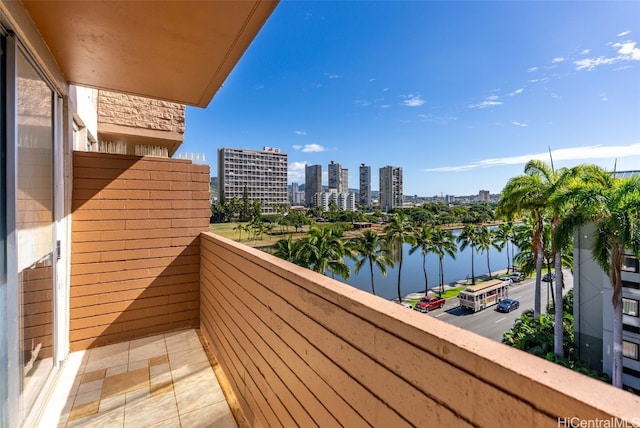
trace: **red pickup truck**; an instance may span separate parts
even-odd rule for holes
[[[432,296],[425,296],[419,301],[415,304],[414,309],[423,313],[429,312],[431,310],[438,308],[442,308],[447,300],[443,298]]]

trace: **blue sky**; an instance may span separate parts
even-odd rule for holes
[[[289,182],[304,182],[304,164],[322,164],[326,182],[327,165],[332,159],[349,169],[349,187],[358,188],[358,166],[364,162],[372,167],[374,191],[378,189],[378,169],[387,165],[403,167],[405,195],[476,194],[482,188],[498,194],[509,178],[523,173],[524,164],[533,157],[548,161],[550,147],[556,167],[595,163],[609,169],[640,169],[640,1],[471,1],[317,1],[307,2],[282,0],[206,110],[187,107],[185,141],[178,153],[204,153],[215,177],[218,147],[260,149],[264,146],[276,147],[289,156]]]

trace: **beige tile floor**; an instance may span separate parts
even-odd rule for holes
[[[77,360],[75,369],[63,370],[62,377],[74,376],[69,394],[60,416],[57,427],[136,427],[237,427],[234,419],[195,330],[184,330],[88,350],[81,355],[71,355],[69,361]]]

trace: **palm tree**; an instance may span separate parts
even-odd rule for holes
[[[422,264],[425,281],[425,296],[428,292],[428,279],[426,267],[426,257],[428,253],[432,251],[434,227],[425,224],[415,232],[415,241],[410,250],[409,251],[409,255],[413,254],[416,250],[421,249],[423,258],[423,264]]]
[[[358,273],[366,261],[368,261],[370,272],[370,276],[372,292],[375,296],[374,275],[374,265],[379,269],[383,277],[387,274],[386,266],[393,266],[393,262],[390,256],[387,245],[383,237],[379,235],[374,231],[370,230],[366,230],[361,236],[352,239],[350,245],[359,256],[354,267],[354,271]]]
[[[471,248],[471,269],[472,285],[475,285],[474,257],[474,253],[477,251],[476,247],[479,240],[479,236],[477,226],[473,224],[468,224],[464,226],[464,227],[456,239],[456,240],[460,245],[460,250],[462,251],[469,247]]]
[[[342,240],[343,232],[340,227],[332,226],[321,228],[317,226],[312,226],[304,239],[301,239],[301,244],[300,254],[306,262],[306,266],[315,271],[324,274],[327,270],[331,272],[333,277],[336,273],[346,279],[350,277],[350,271],[349,267],[344,260],[347,251]]]
[[[557,239],[559,243],[571,236],[574,230],[588,223],[594,223],[594,231],[592,251],[593,257],[602,269],[608,273],[613,292],[612,303],[614,309],[613,324],[613,353],[612,384],[618,388],[622,388],[622,365],[623,361],[622,324],[623,315],[622,300],[622,283],[621,274],[625,251],[629,249],[640,259],[640,177],[618,178],[601,168],[593,166],[583,168],[583,180],[576,182],[558,197],[570,206],[566,216],[559,221]]]
[[[282,239],[276,242],[273,249],[273,255],[280,258],[305,267],[305,263],[302,259],[300,253],[301,247],[301,241],[293,241],[292,237],[290,234],[286,239]]]
[[[397,283],[398,301],[402,302],[401,285],[401,275],[403,256],[403,244],[406,243],[414,244],[414,239],[412,223],[402,210],[398,210],[391,218],[388,225],[384,229],[386,240],[391,249],[397,251],[398,257],[398,278]]]
[[[534,302],[534,319],[539,320],[541,311],[541,275],[543,259],[543,214],[549,203],[550,197],[555,189],[556,175],[554,171],[538,160],[532,160],[525,165],[525,174],[510,179],[503,190],[501,200],[498,205],[496,214],[501,217],[512,218],[529,211],[535,225],[532,238],[533,244],[533,254],[535,254],[535,264],[536,276]]]
[[[439,277],[440,289],[439,294],[441,297],[444,292],[444,283],[443,260],[444,256],[448,254],[450,256],[455,260],[457,249],[457,247],[452,233],[449,231],[440,227],[435,227],[433,235],[433,252],[439,257]]]
[[[241,239],[241,236],[242,232],[246,230],[248,233],[248,229],[241,223],[237,223],[237,225],[232,229],[238,232],[238,240],[240,243]]]
[[[512,264],[513,252],[510,256],[509,244],[513,246],[514,228],[514,224],[512,220],[509,220],[498,225],[498,228],[495,235],[495,243],[498,247],[499,251],[506,246],[507,264],[507,269],[506,273],[509,274]]]
[[[487,261],[487,267],[490,279],[492,276],[492,272],[490,266],[490,249],[493,245],[493,247],[499,250],[501,249],[495,238],[495,232],[491,229],[484,225],[480,229],[478,244],[478,248],[482,251],[486,253]]]

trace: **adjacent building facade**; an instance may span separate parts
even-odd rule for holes
[[[574,239],[574,321],[575,337],[579,359],[589,367],[612,375],[613,341],[613,307],[612,303],[613,291],[608,274],[604,272],[593,258],[592,251],[595,230],[593,224],[580,228]],[[624,385],[640,390],[640,265],[638,260],[631,252],[624,256],[622,275],[623,325],[623,372],[622,379]]]
[[[218,173],[220,198],[227,201],[235,198],[242,199],[246,194],[250,200],[259,200],[262,204],[262,213],[269,214],[277,212],[275,205],[288,204],[287,169],[287,155],[276,148],[264,147],[261,151],[246,149],[222,148],[218,150]]]
[[[305,204],[308,206],[317,206],[317,200],[316,195],[322,193],[322,169],[321,165],[305,165]]]
[[[394,208],[402,207],[403,201],[403,183],[402,168],[400,167],[386,166],[379,169],[380,202],[380,209],[388,211]]]

